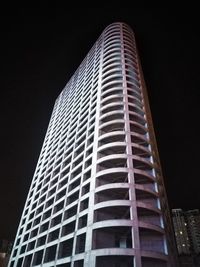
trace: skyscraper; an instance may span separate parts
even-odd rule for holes
[[[190,254],[191,252],[191,244],[189,240],[187,225],[183,210],[181,209],[173,209],[172,212],[172,216],[174,228],[176,241],[178,253],[179,255],[184,254]]]
[[[106,28],[58,97],[55,104],[43,145],[19,226],[9,267],[31,266],[88,267],[108,267],[175,266],[172,228],[153,127],[146,89],[136,47],[134,35],[129,26],[123,23],[113,23]]]
[[[200,266],[200,214],[198,209],[184,211],[181,209],[173,209],[172,212],[172,216],[175,234],[177,248],[179,256],[180,266],[188,267],[192,266],[190,267]]]
[[[200,213],[198,209],[184,211],[181,209],[173,209],[172,211],[173,219],[173,223],[175,231],[175,234],[178,251],[179,254],[199,254],[200,252]]]
[[[189,210],[185,212],[186,222],[187,223],[189,239],[191,240],[191,248],[192,252],[196,254],[200,254],[200,213],[198,209],[193,209],[195,210]]]

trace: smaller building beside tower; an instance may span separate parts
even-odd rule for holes
[[[175,235],[177,247],[178,253],[179,255],[184,254],[190,254],[190,244],[188,234],[187,225],[183,210],[181,209],[173,209],[172,212],[174,229],[175,231]]]
[[[195,210],[189,210],[185,212],[186,221],[187,225],[189,238],[191,243],[191,252],[195,254],[200,254],[200,213],[198,209],[193,209]]]
[[[12,242],[9,241],[5,239],[0,239],[0,267],[7,267],[11,252],[12,246]]]
[[[177,247],[180,262],[181,266],[188,267],[200,266],[200,213],[198,209],[184,211],[181,209],[173,209],[172,212],[172,216],[174,228]]]

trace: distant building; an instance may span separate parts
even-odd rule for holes
[[[194,209],[196,210],[190,210],[185,212],[185,216],[187,225],[188,233],[191,245],[191,252],[197,254],[199,254],[200,252],[200,213],[198,209]]]
[[[183,210],[181,209],[173,209],[172,211],[173,217],[173,221],[175,233],[176,242],[177,246],[178,253],[179,255],[184,254],[190,254],[190,243],[188,235],[187,225]]]
[[[172,212],[172,217],[174,228],[177,247],[178,252],[179,256],[179,260],[182,267],[189,267],[200,266],[200,213],[198,209],[184,211],[181,209],[173,209]]]
[[[3,239],[1,240],[0,241],[0,267],[5,267],[9,264],[8,263],[10,256],[12,247],[12,243],[10,241]]]

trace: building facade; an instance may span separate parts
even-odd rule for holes
[[[182,209],[173,209],[172,212],[172,216],[175,234],[176,243],[178,252],[179,255],[184,254],[188,255],[189,254],[191,253],[191,243],[189,239],[188,232],[187,224],[186,219],[184,215],[184,213]]]
[[[120,267],[126,267],[175,266],[173,235],[168,207],[150,111],[147,94],[135,42],[134,34],[128,25],[121,23],[113,23],[105,29],[77,70],[56,100],[44,142],[21,219],[10,261],[10,267],[30,266],[89,267]]]
[[[179,257],[180,265],[186,267],[191,267],[200,266],[200,213],[198,209],[184,211],[181,209],[173,209],[172,212],[172,216],[175,234],[176,243]]]
[[[189,210],[185,212],[185,216],[188,229],[188,233],[191,245],[191,249],[192,253],[199,254],[200,254],[200,213],[198,209],[193,209],[195,210]]]
[[[179,255],[184,254],[200,254],[200,213],[198,209],[184,211],[181,209],[173,209],[172,212],[173,223],[175,232],[176,241],[178,252]]]
[[[8,263],[10,256],[12,248],[12,242],[8,240],[4,239],[0,239],[0,267],[7,267],[8,265]]]

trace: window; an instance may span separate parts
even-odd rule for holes
[[[85,251],[85,246],[86,234],[84,234],[86,233],[82,234],[78,236],[77,235],[76,248],[76,254],[81,253]]]
[[[61,243],[60,244],[58,254],[58,258],[63,258],[69,256],[73,255],[72,254],[73,244],[73,239],[70,239],[65,241]]]
[[[62,214],[61,214],[57,216],[52,219],[51,223],[51,227],[52,227],[60,223],[62,218]]]
[[[50,242],[54,240],[58,239],[59,235],[59,229],[58,229],[54,231],[49,233],[48,240],[48,242]]]
[[[43,236],[39,238],[38,239],[37,243],[37,247],[44,245],[46,240],[46,235]]]
[[[37,265],[41,263],[42,262],[43,250],[39,250],[41,251],[37,251],[34,256],[33,263],[33,265]]]
[[[62,227],[62,231],[61,235],[64,236],[65,236],[73,232],[74,232],[75,228],[75,221],[70,222],[72,223],[67,224]]]
[[[46,222],[46,223],[40,226],[40,233],[46,231],[48,229],[49,223],[50,222]]]

